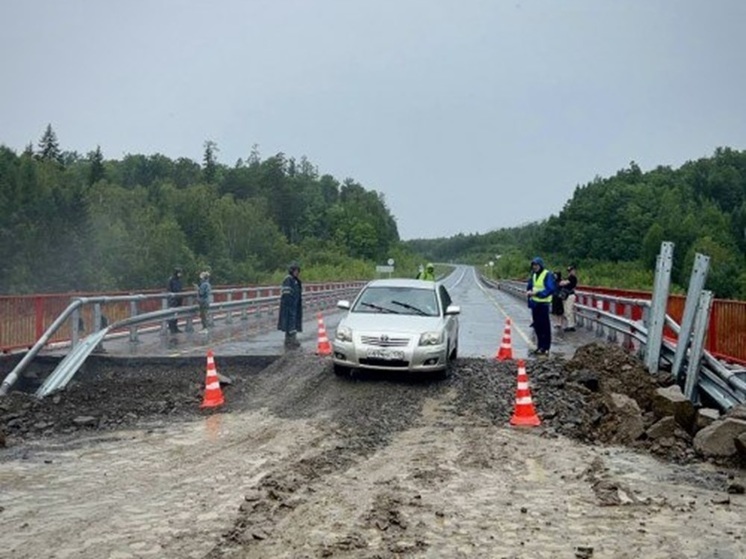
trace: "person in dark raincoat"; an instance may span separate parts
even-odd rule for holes
[[[168,282],[168,290],[170,294],[168,298],[168,307],[173,308],[180,307],[183,302],[183,296],[180,294],[183,290],[181,277],[182,275],[182,270],[178,267],[174,269],[173,273]],[[168,320],[168,325],[170,333],[180,333],[183,331],[178,328],[178,322],[176,318]]]
[[[303,321],[302,283],[299,277],[300,271],[300,265],[296,262],[292,262],[288,269],[288,274],[284,279],[282,283],[278,324],[278,330],[285,332],[285,349],[296,349],[300,347],[300,343],[297,339],[297,333],[302,331]]]

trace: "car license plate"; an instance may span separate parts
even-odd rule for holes
[[[399,350],[377,349],[369,349],[367,352],[367,358],[390,360],[404,360],[404,352]]]

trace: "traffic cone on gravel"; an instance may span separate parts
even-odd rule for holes
[[[510,420],[510,424],[516,426],[537,426],[541,423],[533,404],[527,375],[524,360],[518,360],[518,370],[516,399],[514,413]]]
[[[512,360],[513,358],[512,352],[511,335],[511,323],[510,318],[507,318],[502,339],[501,344],[495,357],[498,361]]]
[[[205,387],[203,401],[200,407],[201,409],[221,406],[224,402],[224,398],[221,387],[214,360],[214,355],[212,350],[208,350],[207,357],[207,363]]]
[[[318,313],[317,317],[318,325],[318,336],[317,355],[324,356],[331,355],[332,353],[331,345],[328,338],[325,326],[323,320],[322,314]]]

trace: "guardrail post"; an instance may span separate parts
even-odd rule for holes
[[[102,329],[102,312],[100,303],[94,303],[94,311],[93,315],[94,325],[92,331],[97,332]]]
[[[248,320],[248,304],[247,306],[246,304],[242,306],[240,317],[241,320],[244,321]],[[249,297],[248,296],[248,290],[243,290],[242,293],[242,299],[245,303]]]
[[[603,337],[604,329],[601,319],[600,314],[598,314],[596,322],[595,333],[596,337]],[[598,310],[603,311],[603,300],[598,300],[594,302],[594,307]]]
[[[76,307],[72,312],[71,319],[71,349],[75,348],[79,344],[80,328],[81,315],[80,312],[80,307]]]
[[[232,309],[229,305],[226,310],[227,314],[226,319],[226,324],[233,324],[233,311]],[[232,297],[232,292],[228,292],[230,293],[227,293],[227,301],[228,303],[232,302],[233,298]]]
[[[615,343],[617,342],[617,332],[613,327],[608,329],[606,340],[610,342]],[[609,312],[617,316],[617,304],[614,300],[609,303]]]
[[[160,332],[162,336],[166,335],[168,331],[168,319],[162,321],[161,327],[161,331]],[[163,299],[162,298],[161,309],[165,311],[168,307],[168,299],[167,297]]]
[[[658,371],[664,330],[672,267],[674,243],[664,241],[661,246],[661,250],[656,260],[656,270],[651,305],[650,319],[646,326],[648,331],[645,352],[645,366],[651,374]]]
[[[678,381],[682,381],[682,367],[689,345],[696,312],[700,303],[700,297],[708,274],[710,257],[697,253],[695,259],[687,292],[687,296],[676,347],[671,373]]]
[[[701,364],[704,353],[704,345],[712,307],[713,295],[712,291],[702,291],[698,302],[691,349],[688,362],[684,391],[684,395],[691,401],[695,403],[698,398],[696,390],[699,380]]]
[[[260,302],[256,305],[256,309],[254,315],[255,320],[257,324],[257,328],[261,324],[262,320],[263,314],[264,303]],[[258,288],[256,294],[257,298],[261,300],[262,296],[262,290]]]
[[[129,329],[129,339],[130,343],[139,343],[137,326],[134,323]],[[138,312],[137,305],[137,301],[130,301],[130,316],[133,317],[137,316]]]
[[[631,334],[626,331],[623,335],[622,343],[622,347],[629,352],[633,352],[635,348],[632,338]],[[632,305],[628,304],[624,306],[623,316],[631,321],[632,319]]]

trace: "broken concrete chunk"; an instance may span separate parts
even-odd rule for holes
[[[649,438],[654,440],[662,438],[673,437],[675,433],[677,425],[674,416],[667,416],[657,422],[646,431],[646,434]]]
[[[673,385],[668,387],[656,389],[653,396],[652,406],[657,418],[661,418],[673,415],[677,423],[687,430],[691,430],[695,422],[696,414],[696,410],[693,403],[686,398],[678,385]]]
[[[702,408],[697,411],[696,425],[698,430],[708,426],[720,419],[720,414],[718,410],[710,408]]]
[[[717,421],[711,425],[699,431],[694,438],[694,447],[697,452],[707,457],[728,457],[736,455],[738,451],[736,447],[735,440],[746,433],[746,420],[734,419],[729,417],[722,420]]]

